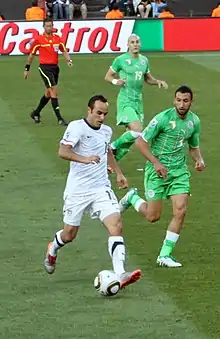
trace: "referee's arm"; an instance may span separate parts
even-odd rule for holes
[[[72,61],[69,55],[63,42],[60,42],[59,48],[63,55],[69,67],[73,66],[72,65]]]
[[[28,77],[31,65],[38,49],[39,48],[39,44],[37,40],[35,40],[30,49],[30,53],[28,57],[27,64],[25,65],[24,78],[27,79],[28,79]]]

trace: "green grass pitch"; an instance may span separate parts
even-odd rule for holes
[[[50,103],[43,112],[41,125],[35,126],[29,118],[30,111],[35,107],[43,93],[43,85],[34,62],[28,82],[23,80],[23,71],[26,61],[24,57],[0,57],[0,256],[0,339],[20,339],[123,339],[127,338],[148,339],[220,339],[219,313],[220,309],[220,267],[219,263],[220,251],[219,165],[220,131],[220,54],[192,54],[186,55],[164,54],[149,54],[151,74],[166,80],[170,86],[168,91],[146,86],[144,90],[145,115],[146,123],[159,111],[171,106],[174,89],[181,84],[189,84],[196,94],[193,109],[200,116],[202,125],[201,146],[207,165],[206,171],[200,174],[195,172],[190,161],[192,172],[192,193],[184,229],[174,254],[185,265],[180,270],[158,269],[155,263],[171,214],[170,202],[165,203],[162,220],[152,226],[131,209],[123,216],[125,238],[127,246],[127,269],[141,268],[143,272],[142,280],[119,294],[115,299],[105,299],[98,296],[93,287],[93,280],[96,274],[103,269],[111,269],[111,264],[107,251],[107,234],[100,223],[85,218],[77,240],[60,252],[56,274],[49,276],[44,272],[43,263],[47,243],[61,226],[62,216],[62,194],[69,165],[57,156],[58,143],[65,129],[58,127]],[[110,104],[108,122],[114,129],[114,138],[123,131],[115,125],[115,104],[117,88],[104,82],[104,76],[114,56],[110,55],[78,56],[73,55],[73,69],[69,69],[61,60],[60,95],[60,108],[66,120],[78,119],[86,114],[88,97],[100,93],[108,97]],[[143,159],[133,148],[121,165],[132,186],[137,186],[143,196],[143,173],[136,170],[143,167]],[[115,190],[119,197],[124,193]]]

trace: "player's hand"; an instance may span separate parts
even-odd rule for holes
[[[117,84],[115,85],[119,86],[123,86],[126,82],[126,80],[124,77],[123,79],[119,79],[117,80]]]
[[[157,173],[159,177],[163,177],[165,180],[167,177],[167,168],[158,161],[158,162],[154,164],[154,168]]]
[[[24,79],[27,80],[29,75],[29,71],[24,71]]]
[[[119,189],[123,189],[128,188],[128,182],[126,178],[123,174],[118,174],[117,177],[117,181]]]
[[[67,62],[68,66],[68,67],[72,67],[73,65],[72,60],[70,60]]]
[[[168,89],[168,85],[165,81],[161,80],[157,80],[158,88],[161,88]]]
[[[87,164],[96,164],[100,162],[100,157],[98,156],[91,156],[89,157],[85,157],[84,159],[84,163]]]
[[[205,168],[206,167],[204,162],[203,159],[200,159],[196,161],[195,164],[195,169],[200,172],[204,170]]]

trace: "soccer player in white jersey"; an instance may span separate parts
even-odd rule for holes
[[[111,184],[108,178],[107,169],[108,163],[116,174],[119,188],[125,188],[128,186],[127,181],[115,160],[112,152],[109,146],[112,134],[111,128],[103,124],[108,112],[108,100],[101,95],[96,95],[89,100],[87,118],[70,122],[60,143],[59,156],[64,159],[70,161],[70,169],[64,193],[64,197],[63,220],[64,224],[63,229],[56,232],[53,242],[49,243],[44,265],[47,272],[51,275],[55,270],[56,261],[59,249],[68,243],[73,241],[78,232],[81,220],[86,210],[90,212],[91,218],[99,218],[106,228],[109,234],[108,243],[108,248],[112,263],[114,272],[118,275],[122,288],[139,280],[141,276],[141,270],[136,270],[132,272],[126,272],[124,267],[125,261],[125,249],[124,240],[122,234],[122,223],[117,199],[111,188]]]

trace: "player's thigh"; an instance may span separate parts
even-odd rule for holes
[[[190,183],[189,178],[190,180],[190,175],[188,171],[183,170],[181,174],[181,170],[179,170],[179,174],[178,176],[174,175],[171,177],[169,186],[167,192],[167,196],[170,197],[175,195],[179,195],[184,194],[189,195],[190,193]]]
[[[190,193],[190,185],[189,178],[190,176],[188,172],[183,172],[183,174],[173,178],[172,183],[170,186],[168,194],[172,202],[173,208],[173,215],[179,216],[182,217],[184,216],[187,210],[187,206],[188,200]]]
[[[56,81],[55,76],[54,69],[51,69],[47,66],[40,65],[39,67],[39,71],[42,79],[44,83],[47,88],[51,88],[55,86],[56,86]]]
[[[162,212],[162,201],[164,197],[165,188],[164,181],[162,178],[158,177],[157,173],[155,172],[153,168],[146,168],[145,173],[144,183],[145,189],[145,196],[148,204],[147,205],[147,219],[152,222],[159,220]]]
[[[138,120],[136,120],[136,121],[128,123],[126,127],[127,127],[128,130],[135,132],[141,133],[142,129],[142,125],[140,121]]]
[[[92,219],[99,218],[101,222],[105,225],[111,235],[117,235],[121,234],[121,227],[122,229],[120,213],[118,202],[118,201],[112,189],[108,187],[103,188],[103,189],[98,191],[95,196],[93,203],[91,204],[90,213]]]
[[[63,219],[64,225],[79,227],[81,223],[82,218],[86,210],[91,203],[91,198],[89,195],[88,197],[82,196],[65,196],[64,200],[63,211]]]
[[[60,70],[58,66],[54,69],[53,73],[54,75],[54,81],[55,85],[53,86],[57,86],[59,80],[59,76]]]

